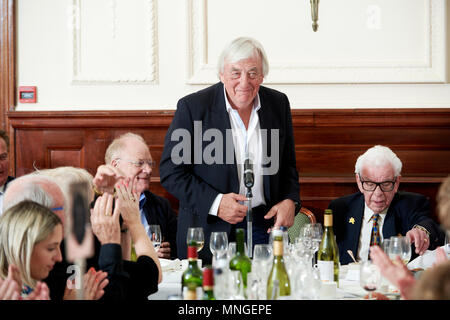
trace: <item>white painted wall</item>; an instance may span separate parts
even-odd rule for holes
[[[450,108],[450,5],[447,0],[320,0],[319,29],[315,34],[311,29],[310,0],[44,0],[17,0],[17,34],[18,86],[37,86],[38,104],[18,104],[17,110],[43,110],[175,109],[178,99],[218,81],[215,68],[218,56],[226,43],[238,36],[253,36],[262,42],[269,57],[270,69],[265,85],[286,92],[293,108]]]

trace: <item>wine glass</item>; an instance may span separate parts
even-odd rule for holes
[[[204,235],[203,228],[201,227],[189,227],[187,233],[187,245],[189,246],[192,241],[195,241],[197,248],[197,252],[201,251],[203,249],[204,243]]]
[[[304,226],[304,230],[303,232],[310,237],[311,241],[311,247],[313,259],[313,265],[315,265],[315,255],[319,248],[320,244],[322,240],[323,230],[322,225],[319,223],[309,223],[311,224],[307,224]]]
[[[148,232],[150,238],[153,244],[156,251],[158,251],[161,245],[162,239],[162,235],[160,225],[149,225]]]
[[[380,286],[381,280],[381,274],[379,268],[370,260],[366,260],[361,263],[360,270],[360,283],[361,287],[369,293],[368,298],[369,300],[372,299],[372,292],[376,291],[376,289]]]
[[[227,233],[225,232],[213,232],[211,233],[210,242],[210,250],[213,255],[214,256],[215,251],[226,251],[228,247],[228,240]]]

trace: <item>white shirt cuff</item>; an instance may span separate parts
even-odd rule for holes
[[[218,212],[218,210],[221,200],[223,196],[223,194],[219,193],[213,203],[208,213],[210,215],[217,216]]]

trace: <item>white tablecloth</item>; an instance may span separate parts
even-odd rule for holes
[[[322,299],[336,299],[340,300],[361,299],[368,293],[359,285],[359,271],[351,270],[348,265],[340,267],[340,276],[339,287],[336,291],[336,295],[333,297],[322,297]],[[181,281],[182,273],[181,268],[175,271],[173,270],[163,272],[163,281],[159,284],[157,292],[149,296],[149,300],[168,300],[172,295],[172,298],[181,297]],[[385,290],[378,290],[385,294],[390,298],[398,298],[398,292],[394,291],[392,289],[385,288]]]

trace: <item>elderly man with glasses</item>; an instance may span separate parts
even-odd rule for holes
[[[138,200],[141,214],[141,220],[148,233],[150,225],[160,225],[162,236],[162,241],[158,253],[158,257],[169,259],[177,257],[176,237],[177,229],[177,217],[175,213],[172,209],[168,200],[158,196],[149,191],[152,171],[155,166],[155,162],[152,157],[146,142],[141,136],[133,133],[125,133],[111,142],[106,151],[105,156],[105,165],[101,165],[98,169],[93,181],[97,193],[107,192],[113,194],[115,186],[119,183],[132,183],[134,191],[140,195]],[[126,226],[122,226],[122,232],[127,232]]]
[[[426,250],[435,248],[443,238],[442,232],[437,223],[430,218],[430,205],[428,200],[424,195],[406,192],[398,192],[401,175],[402,163],[395,153],[387,147],[378,145],[369,149],[357,159],[355,166],[355,177],[360,192],[333,200],[328,207],[333,210],[333,220],[334,230],[339,249],[341,264],[347,264],[353,261],[347,251],[351,250],[358,260],[367,260],[369,253],[370,245],[380,245],[383,240],[395,236],[401,235],[407,237],[413,243],[415,248],[412,252],[412,257],[423,254]]]

